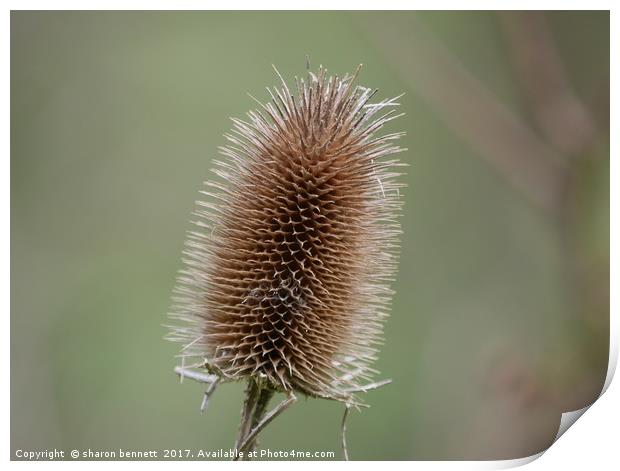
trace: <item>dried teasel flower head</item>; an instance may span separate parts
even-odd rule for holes
[[[370,104],[376,91],[354,84],[359,70],[352,76],[329,76],[322,66],[316,74],[309,72],[306,79],[295,79],[295,95],[280,75],[281,87],[268,89],[272,101],[249,113],[247,122],[233,118],[234,128],[226,137],[230,144],[220,149],[224,157],[213,171],[220,178],[210,182],[196,213],[199,231],[189,233],[184,270],[180,274],[173,317],[183,320],[184,326],[175,328],[171,337],[184,343],[183,355],[206,359],[205,367],[225,380],[259,378],[277,390],[298,392],[355,404],[353,392],[362,390],[376,372],[372,369],[393,292],[389,286],[397,269],[400,199],[396,168],[401,164],[391,156],[403,150],[393,142],[405,133],[377,134],[385,124],[399,116],[395,112],[396,98]]]

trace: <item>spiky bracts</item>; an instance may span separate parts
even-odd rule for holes
[[[392,294],[389,285],[397,269],[400,200],[396,159],[388,157],[403,150],[392,142],[404,133],[375,135],[387,122],[399,116],[388,108],[397,105],[395,99],[369,104],[376,91],[354,85],[355,76],[328,76],[322,66],[316,75],[310,72],[306,80],[296,78],[296,97],[282,80],[281,88],[268,89],[272,101],[249,113],[249,121],[233,119],[234,129],[226,137],[230,144],[220,149],[225,159],[213,171],[220,179],[207,182],[206,200],[198,202],[197,225],[201,230],[188,235],[185,265],[179,280],[174,317],[184,320],[185,326],[174,329],[174,338],[185,343],[184,354],[206,358],[210,370],[229,380],[253,377],[269,382],[274,389],[299,391],[310,395],[351,402],[354,393],[377,372],[369,366],[375,360]]]

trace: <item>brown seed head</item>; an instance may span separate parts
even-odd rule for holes
[[[396,99],[369,104],[376,91],[354,85],[355,76],[328,76],[322,66],[316,74],[309,72],[306,80],[296,78],[296,97],[282,80],[281,88],[268,89],[273,100],[248,114],[249,121],[234,119],[234,130],[226,137],[230,144],[220,150],[225,157],[213,171],[220,180],[207,182],[206,201],[198,201],[199,232],[189,233],[184,270],[180,274],[174,317],[183,319],[185,326],[174,329],[174,338],[185,343],[184,353],[206,358],[210,367],[225,379],[261,378],[277,389],[299,391],[312,395],[349,402],[352,392],[375,373],[369,366],[374,361],[392,294],[389,284],[396,272],[401,199],[394,169],[400,163],[388,157],[403,150],[392,143],[404,133],[375,135],[387,122],[397,117],[393,109]]]

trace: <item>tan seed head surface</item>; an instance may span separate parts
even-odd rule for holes
[[[355,389],[372,380],[377,352],[392,296],[390,285],[396,272],[400,227],[398,220],[402,203],[397,168],[401,165],[393,155],[404,150],[393,143],[405,133],[376,134],[395,117],[396,98],[371,104],[375,91],[354,84],[357,75],[329,76],[321,66],[316,74],[309,72],[306,79],[295,79],[294,95],[283,79],[279,88],[268,89],[272,101],[248,113],[248,121],[233,119],[234,128],[226,137],[230,144],[220,149],[224,158],[213,171],[218,178],[206,183],[205,200],[197,203],[198,230],[191,232],[186,243],[185,267],[179,277],[172,317],[183,322],[170,336],[184,344],[183,355],[205,358],[210,369],[228,380],[260,378],[278,390],[295,390],[309,395],[349,402]]]

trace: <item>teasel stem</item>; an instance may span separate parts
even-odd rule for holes
[[[245,452],[241,460],[250,460],[248,454],[255,449],[257,442],[256,438],[257,432],[250,441],[249,437],[263,418],[270,400],[275,392],[272,388],[260,382],[250,378],[246,390],[246,398],[244,403],[237,441],[235,445],[236,452]],[[233,460],[238,460],[240,456],[236,455]]]
[[[275,392],[273,389],[266,387],[260,389],[256,406],[253,416],[252,421],[252,429],[256,428],[256,427],[265,415],[268,405]],[[256,446],[257,442],[255,439],[248,447],[248,451],[253,451]]]
[[[240,447],[251,430],[254,419],[254,413],[260,394],[260,388],[258,383],[253,378],[249,378],[245,392],[245,398],[241,416],[241,421],[239,427],[237,439],[235,445],[235,449],[238,453],[240,451]],[[237,456],[233,459],[238,459]]]
[[[257,420],[256,424],[252,429],[238,445],[236,449],[237,453],[233,458],[233,461],[237,461],[240,457],[246,460],[250,460],[248,455],[255,445],[258,434],[278,416],[298,399],[293,392],[289,391],[286,399],[281,402],[273,409],[264,415],[256,414]],[[258,406],[261,402],[261,398],[259,397],[256,403],[257,407],[256,411],[258,411]],[[264,404],[262,411],[264,413],[268,400]],[[269,393],[273,394],[274,390],[268,389]]]

